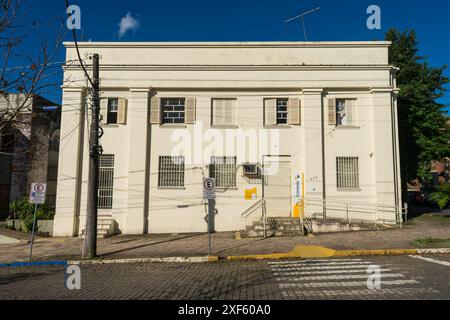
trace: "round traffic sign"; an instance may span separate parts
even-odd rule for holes
[[[38,192],[42,192],[44,189],[44,188],[43,184],[38,183],[38,185],[37,183],[34,187],[34,191]]]
[[[208,178],[204,180],[204,188],[206,191],[210,191],[214,189],[215,187],[215,185],[214,180],[213,180],[209,178]]]

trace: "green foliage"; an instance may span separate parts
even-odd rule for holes
[[[398,97],[399,136],[401,165],[403,182],[414,180],[416,177],[430,179],[430,169],[432,161],[442,159],[450,154],[450,128],[447,123],[448,116],[445,110],[445,105],[440,104],[435,100],[445,95],[445,84],[450,81],[443,73],[447,66],[437,68],[431,67],[423,57],[417,55],[418,43],[414,31],[400,32],[394,29],[387,32],[385,39],[392,42],[390,53],[390,63],[399,68],[397,75],[397,84],[400,90]]]
[[[23,228],[27,231],[31,231],[33,223],[34,208],[34,204],[30,203],[27,197],[22,197],[10,203],[10,213],[11,213],[18,217],[21,222]],[[54,215],[54,210],[45,204],[39,205],[36,214],[36,220],[49,220],[53,219]]]
[[[438,204],[441,209],[445,208],[450,202],[450,184],[446,183],[439,186],[437,191],[435,192],[431,195],[431,199]]]

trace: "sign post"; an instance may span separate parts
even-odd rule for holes
[[[30,195],[30,203],[35,205],[33,219],[33,224],[32,228],[30,244],[29,258],[30,262],[32,258],[32,254],[34,235],[36,224],[36,218],[37,208],[38,204],[43,204],[45,203],[46,191],[47,185],[44,183],[33,183],[31,184]]]
[[[214,213],[214,209],[215,191],[216,187],[215,182],[215,178],[204,178],[203,181],[203,198],[207,200],[208,200],[208,221],[207,219],[208,225],[208,255],[211,256],[212,254],[211,236],[212,228],[212,221]]]

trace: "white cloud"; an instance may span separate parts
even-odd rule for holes
[[[118,36],[121,38],[129,31],[135,31],[139,28],[140,24],[140,22],[131,15],[131,12],[128,12],[126,16],[122,17],[120,23],[118,24],[119,26]]]

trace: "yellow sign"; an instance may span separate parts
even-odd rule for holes
[[[256,187],[251,189],[246,189],[245,192],[245,200],[256,200],[257,198],[257,189]]]

